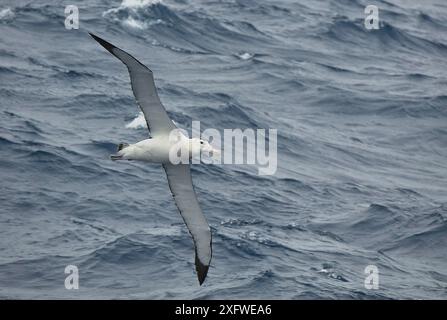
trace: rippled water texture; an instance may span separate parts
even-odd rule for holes
[[[364,8],[370,1],[285,1],[194,1],[190,0],[136,1],[79,1],[80,30],[64,29],[64,6],[48,0],[28,1],[2,0],[0,7],[0,298],[224,298],[358,299],[447,298],[447,107],[447,4],[442,0],[423,1],[409,0],[375,1],[379,8],[380,30],[369,31],[364,28]],[[173,119],[181,128],[190,129],[192,119],[202,121],[202,128],[278,128],[278,170],[274,176],[258,176],[256,166],[193,165],[193,178],[200,202],[213,231],[213,260],[205,286],[199,287],[194,269],[193,244],[172,199],[161,166],[108,160],[119,142],[135,142],[148,136],[146,129],[138,125],[138,109],[131,92],[127,70],[85,33],[91,31],[129,51],[154,71],[161,98]],[[379,268],[380,290],[366,290],[364,268],[372,264]],[[64,269],[68,264],[79,267],[79,290],[66,290]]]

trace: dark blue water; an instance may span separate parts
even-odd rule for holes
[[[419,1],[413,0],[373,1],[379,8],[380,30],[368,31],[364,26],[364,9],[371,1],[285,1],[224,0],[220,1],[165,0],[137,5],[138,1],[103,0],[67,2],[1,0],[0,7],[0,298],[270,298],[313,299],[317,298],[392,299],[447,298],[447,4],[442,0]],[[278,128],[278,170],[274,176],[258,176],[255,166],[193,165],[193,178],[200,202],[213,231],[213,261],[205,284],[199,288],[194,269],[193,243],[172,200],[162,167],[135,162],[113,162],[108,159],[120,141],[135,142],[147,137],[147,130],[130,124],[138,115],[125,68],[87,35],[88,29],[132,53],[154,71],[161,99],[180,128],[190,128],[192,120],[200,120],[203,128]],[[69,4],[79,4],[80,30],[64,29],[64,7]],[[377,265],[381,282],[378,291],[364,288],[366,265]],[[76,265],[79,269],[79,290],[65,290],[65,266]]]

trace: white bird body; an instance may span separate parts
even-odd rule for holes
[[[165,135],[143,140],[133,144],[131,144],[118,151],[117,155],[114,155],[115,159],[136,160],[154,163],[171,163],[170,153],[175,152],[177,150],[182,150],[182,152],[188,153],[188,158],[191,159],[192,157],[199,156],[202,150],[207,152],[214,151],[207,141],[202,140],[195,138],[190,139],[181,133],[179,133],[176,139],[170,141],[169,136]]]
[[[126,147],[119,151],[117,155],[122,157],[122,159],[131,160],[138,160],[147,162],[158,163],[169,163],[169,152],[171,145],[166,137],[156,137],[154,138],[146,139],[130,145]]]

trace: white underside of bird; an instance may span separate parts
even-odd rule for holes
[[[180,150],[187,153],[189,159],[201,156],[202,152],[211,153],[219,153],[207,141],[196,138],[189,138],[179,131],[176,139],[169,139],[169,136],[165,135],[158,136],[140,141],[134,144],[125,145],[118,151],[116,155],[112,155],[112,160],[137,160],[156,163],[172,163],[172,155],[174,151]]]

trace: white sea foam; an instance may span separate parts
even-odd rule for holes
[[[143,112],[139,112],[138,116],[130,122],[131,123],[126,124],[126,128],[135,129],[143,128],[147,128],[147,126]]]
[[[246,52],[244,53],[242,53],[238,55],[239,58],[243,60],[248,60],[252,58],[253,58],[254,55],[250,53]]]
[[[146,21],[142,19],[141,20],[140,11],[146,8],[151,6],[163,2],[160,0],[123,0],[119,7],[109,9],[103,12],[102,16],[113,20],[114,21],[119,22],[126,27],[141,30],[145,29],[149,26],[155,24],[163,23],[163,21],[159,19],[152,21]],[[124,18],[123,19],[123,14],[128,17]]]
[[[14,17],[14,13],[10,8],[0,9],[0,20],[9,20],[13,18]]]
[[[130,9],[134,11],[143,8],[154,5],[155,4],[162,3],[162,0],[123,0],[119,7],[116,8],[112,8],[103,12],[103,16],[107,15],[111,13],[116,13],[121,10]]]
[[[147,125],[143,112],[140,111],[136,118],[133,119],[130,123],[126,124],[125,128],[134,129],[147,128]],[[177,125],[177,123],[175,121],[171,120],[174,124],[176,127]]]
[[[145,29],[147,26],[148,25],[144,22],[142,22],[133,18],[134,17],[130,16],[125,20],[124,19],[123,24],[129,27],[137,29]]]
[[[162,0],[123,0],[121,4],[121,7],[134,8],[139,8],[148,6],[162,2]]]

